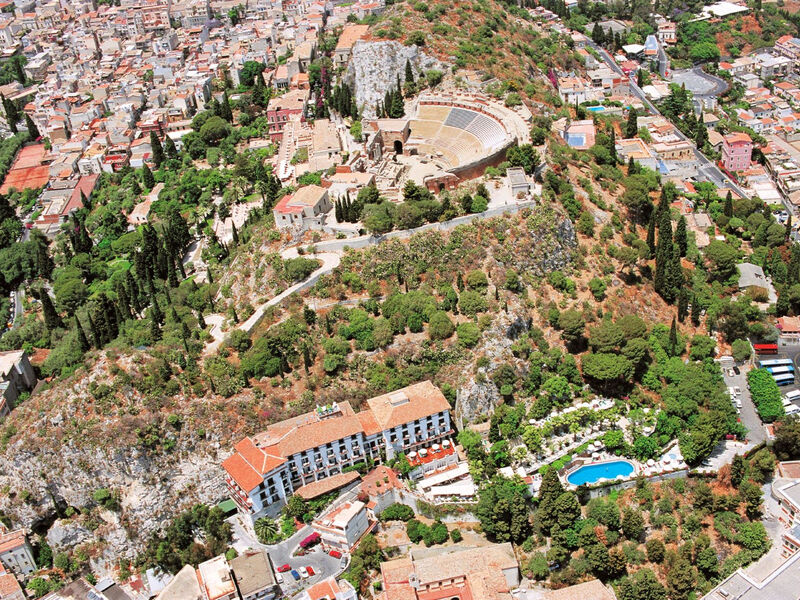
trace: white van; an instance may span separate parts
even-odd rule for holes
[[[735,386],[734,389],[734,393],[736,396],[740,396],[741,394],[741,389],[737,386]]]
[[[785,409],[785,413],[788,415],[792,415],[800,413],[800,408],[796,405],[792,404],[791,406]]]
[[[726,389],[728,389],[728,393],[731,398],[734,398],[735,394],[734,392],[734,388],[731,386],[730,386]]]

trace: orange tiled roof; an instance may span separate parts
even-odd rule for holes
[[[295,490],[295,494],[307,499],[312,499],[340,488],[354,481],[360,477],[359,473],[355,471],[344,473],[340,473],[305,485]]]

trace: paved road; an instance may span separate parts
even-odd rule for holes
[[[743,189],[734,182],[696,148],[693,141],[686,136],[676,127],[676,133],[679,138],[692,144],[695,158],[699,165],[698,170],[699,174],[704,177],[718,187],[727,187],[743,197],[748,197]],[[660,112],[649,100],[633,79],[629,81],[631,91],[643,104],[654,115],[663,116]],[[607,52],[592,42],[587,43],[597,52],[609,68],[625,78],[624,72]]]
[[[678,70],[671,72],[671,81],[678,84],[685,84],[687,90],[691,91],[696,98],[704,98],[717,97],[725,92],[729,87],[726,81],[720,78],[707,73],[703,70],[701,66],[696,66],[690,69]]]
[[[727,371],[723,371],[723,378],[727,387],[739,387],[741,391],[742,408],[740,410],[740,416],[742,424],[748,429],[748,440],[755,443],[755,445],[762,443],[766,438],[765,431],[751,398],[749,388],[747,384],[746,373],[749,369],[749,366],[741,366],[739,375],[729,375]]]
[[[267,551],[275,569],[287,563],[293,569],[310,566],[314,571],[314,576],[296,582],[290,572],[280,573],[283,580],[281,586],[285,594],[289,596],[308,586],[321,581],[332,575],[336,576],[343,572],[348,563],[346,558],[337,559],[330,556],[319,548],[303,556],[293,556],[294,552],[298,549],[300,541],[312,533],[311,527],[305,526],[291,537],[280,544],[266,545],[260,543],[244,528],[237,515],[227,520],[233,526],[233,546],[240,554],[248,548],[262,549]]]

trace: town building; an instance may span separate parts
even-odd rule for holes
[[[267,109],[267,118],[269,125],[269,135],[273,142],[280,141],[287,121],[294,116],[304,118],[306,108],[311,91],[304,89],[297,90],[292,90],[282,95],[270,99]]]
[[[222,463],[229,491],[240,511],[254,520],[266,514],[276,514],[290,496],[301,491],[304,486],[321,483],[332,477],[352,475],[348,468],[368,459],[378,462],[448,439],[453,434],[449,403],[440,390],[427,380],[366,401],[368,408],[356,414],[347,401],[319,407],[313,411],[270,426],[264,432],[243,440],[236,445],[234,454]],[[343,486],[348,482],[333,481]]]
[[[772,600],[796,598],[798,585],[800,578],[800,553],[796,553],[764,577],[756,577],[747,573],[741,568],[726,578],[700,599],[703,600]]]
[[[21,587],[14,575],[8,572],[0,564],[0,600],[25,600],[25,596]]]
[[[479,548],[466,548],[459,546],[411,550],[408,557],[381,563],[381,574],[384,591],[377,600],[426,600],[430,598],[498,600],[512,600],[510,591],[518,586],[520,580],[518,563],[510,542]]]
[[[9,531],[0,534],[0,564],[8,571],[19,577],[30,575],[36,570],[36,565],[32,547],[29,542],[26,533],[20,529],[19,530]]]
[[[276,227],[280,229],[293,229],[302,231],[310,229],[321,229],[324,224],[325,216],[333,207],[329,197],[328,190],[315,184],[299,188],[295,193],[285,196],[274,206],[273,213]]]
[[[358,596],[357,592],[348,581],[343,579],[338,581],[334,577],[330,577],[305,589],[296,596],[296,600],[357,600]]]
[[[323,548],[338,550],[344,552],[350,552],[367,532],[375,526],[376,521],[370,519],[366,506],[363,502],[357,500],[336,503],[330,507],[322,514],[315,518],[312,523],[313,529],[320,534]]]
[[[235,583],[239,600],[270,600],[281,596],[281,591],[275,579],[273,568],[269,556],[265,551],[257,550],[249,550],[230,560],[230,570]]]
[[[722,155],[722,164],[729,172],[734,172],[746,169],[750,166],[753,145],[750,136],[745,133],[733,133],[724,136],[723,140]]]

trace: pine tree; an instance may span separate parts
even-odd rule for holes
[[[74,319],[76,328],[79,347],[81,352],[84,353],[88,351],[90,347],[88,340],[77,316]]]
[[[36,140],[41,137],[40,133],[37,126],[33,121],[31,117],[26,113],[25,118],[26,129],[27,129],[31,140]]]
[[[164,160],[164,151],[161,143],[155,131],[150,131],[150,141],[152,153],[153,164],[155,165],[156,169],[160,168]]]
[[[638,117],[637,112],[635,108],[631,107],[628,116],[628,120],[626,126],[625,134],[627,138],[633,138],[637,136],[638,130]]]
[[[155,179],[150,169],[146,163],[144,163],[142,169],[142,181],[146,189],[151,190],[155,187]]]
[[[675,242],[678,248],[680,257],[685,257],[688,249],[687,226],[685,217],[681,215],[678,221],[675,233]]]
[[[649,256],[651,259],[655,256],[656,248],[655,234],[656,222],[656,211],[651,211],[650,219],[648,223],[648,227],[646,241],[649,251]]]
[[[63,327],[62,321],[46,289],[42,288],[38,291],[38,296],[42,306],[45,325],[50,332],[51,332],[58,328]]]
[[[171,159],[176,159],[178,156],[178,151],[176,146],[170,135],[165,135],[164,149],[167,157]]]

